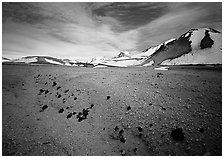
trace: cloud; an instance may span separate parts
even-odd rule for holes
[[[178,37],[192,27],[213,27],[216,29],[221,29],[221,3],[131,3],[20,3],[9,3],[3,2],[3,56],[9,57],[16,57],[30,55],[46,55],[63,58],[68,58],[84,60],[88,60],[93,57],[102,56],[111,57],[117,55],[120,51],[127,50],[137,50],[141,51],[153,45],[159,44],[171,38]]]
[[[136,31],[132,30],[119,33],[112,31],[110,24],[112,22],[110,17],[109,19],[101,18],[104,23],[100,23],[91,13],[91,7],[100,7],[98,6],[91,6],[91,4],[81,3],[76,4],[64,3],[35,3],[36,10],[29,11],[30,9],[25,10],[17,7],[16,13],[11,14],[3,25],[3,54],[14,56],[16,51],[19,52],[15,54],[42,55],[49,55],[59,57],[69,57],[87,59],[96,56],[105,56],[112,57],[124,49],[134,49],[136,46],[138,36]],[[35,17],[39,17],[41,11],[41,16],[35,22],[31,22],[28,16]],[[27,7],[35,8],[28,3]],[[117,22],[116,20],[112,20]]]
[[[159,44],[163,42],[172,38],[177,38],[184,33],[190,29],[193,28],[210,27],[218,29],[221,29],[221,12],[220,10],[215,13],[214,10],[220,5],[216,3],[215,4],[197,3],[194,4],[190,3],[181,3],[173,4],[168,3],[168,6],[170,9],[166,14],[148,23],[148,24],[138,28],[137,29],[140,35],[140,41],[144,41],[143,42],[138,44],[138,49],[141,50],[148,44],[150,46]],[[211,17],[214,15],[215,19]]]

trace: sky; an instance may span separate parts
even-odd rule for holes
[[[81,3],[75,2],[47,2],[33,3],[21,2],[2,2],[2,56],[12,59],[18,58],[24,56],[42,55],[55,57],[64,59],[66,58],[75,60],[87,61],[94,57],[103,56],[109,58],[115,56],[122,51],[128,51],[134,53],[140,52],[150,47],[164,42],[172,38],[177,38],[192,28],[199,28],[210,27],[220,31],[222,30],[222,6],[221,2],[211,3],[213,2],[187,2],[183,3],[173,2],[119,2],[114,3],[110,2],[85,2]]]

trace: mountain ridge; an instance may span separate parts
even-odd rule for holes
[[[3,57],[2,60],[3,63],[13,63],[36,64],[50,64],[54,65],[77,66],[91,66],[91,67],[99,65],[118,67],[143,66],[173,65],[199,64],[221,64],[222,53],[221,52],[222,48],[221,41],[221,32],[211,28],[192,28],[177,38],[173,38],[162,43],[156,46],[152,46],[144,50],[140,53],[132,55],[129,51],[122,51],[117,55],[111,58],[101,57],[96,57],[86,62],[80,62],[76,60],[64,59],[60,59],[48,56],[28,56],[17,59],[11,60]]]

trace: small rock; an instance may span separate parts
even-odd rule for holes
[[[128,111],[131,110],[131,106],[128,106],[127,109]]]
[[[143,131],[142,127],[139,126],[138,129],[139,132],[142,132]]]
[[[121,150],[121,154],[123,157],[126,153],[125,150]]]
[[[90,108],[92,109],[94,106],[94,104],[91,104]]]
[[[74,113],[70,113],[67,115],[67,119],[71,118],[73,114]]]
[[[49,93],[49,90],[45,90],[45,94]]]
[[[172,130],[171,134],[171,138],[172,138],[176,141],[181,141],[185,139],[184,132],[183,134],[183,129],[181,128],[177,128],[173,130]]]
[[[56,86],[57,84],[54,80],[52,87]]]
[[[108,101],[111,97],[112,96],[107,96],[107,99]]]
[[[64,111],[64,109],[62,108],[57,112],[59,113],[63,113]]]
[[[48,108],[48,107],[49,106],[45,105],[41,108],[43,109],[39,112],[41,112]]]

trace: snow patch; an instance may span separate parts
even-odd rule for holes
[[[58,62],[48,59],[45,58],[45,60],[49,63],[60,65],[64,65],[62,63]]]
[[[107,68],[109,66],[100,65],[98,65],[94,67],[92,68]]]
[[[168,67],[158,67],[153,69],[157,70],[168,70],[170,68]]]
[[[165,45],[177,39],[174,38],[169,40],[163,43],[165,44]]]
[[[92,58],[92,60],[88,63],[94,64],[95,65],[100,63],[104,63],[110,59],[103,57],[95,57],[97,58]]]
[[[190,36],[189,35],[190,33],[188,32],[184,37]]]
[[[13,62],[17,62],[28,63],[37,62],[37,57],[29,58],[23,58],[25,57],[22,58],[13,60]]]
[[[149,63],[142,65],[146,67],[147,66],[152,66],[154,62],[152,59]]]

